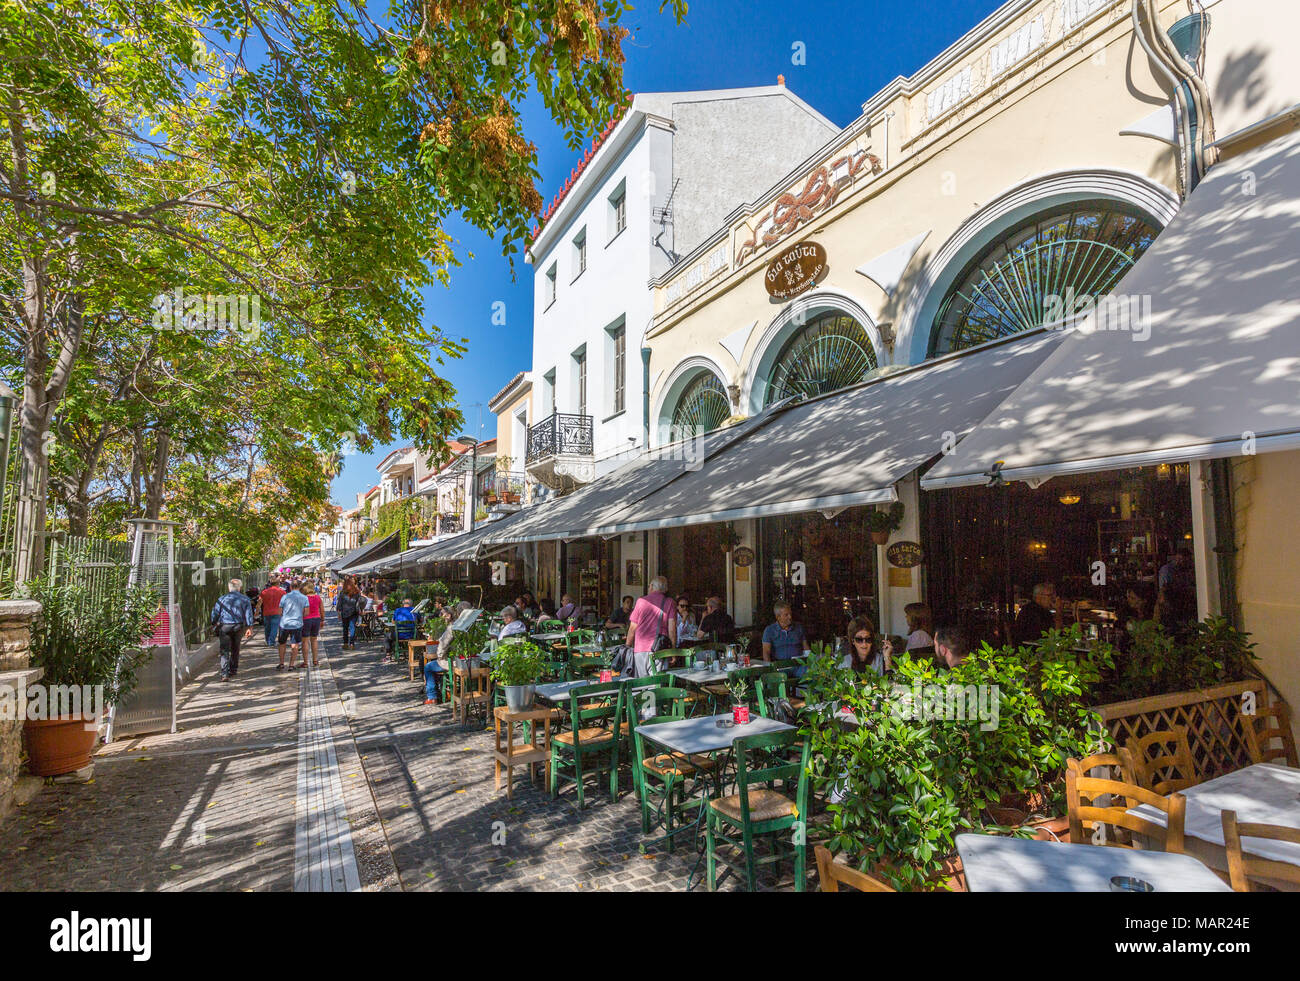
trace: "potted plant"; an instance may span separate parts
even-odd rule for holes
[[[727,687],[732,699],[733,723],[738,724],[746,724],[750,722],[748,701],[750,690],[749,684],[745,678],[739,677],[727,683]]]
[[[544,669],[543,651],[529,640],[500,645],[492,660],[492,678],[494,682],[504,687],[507,708],[511,711],[523,711],[532,707],[535,696],[535,686]]]
[[[119,703],[135,690],[138,670],[148,659],[147,639],[153,618],[162,611],[154,591],[145,585],[128,586],[128,568],[115,566],[97,568],[94,585],[79,572],[80,558],[73,555],[66,567],[72,571],[56,578],[42,577],[27,584],[25,597],[39,602],[43,608],[32,623],[31,666],[43,669],[41,684],[46,693],[61,693],[60,698],[46,698],[42,719],[29,716],[24,722],[30,771],[36,776],[52,776],[77,771],[89,765],[104,706]]]
[[[891,533],[901,526],[904,510],[903,503],[895,501],[891,503],[888,509],[883,511],[878,509],[868,512],[866,516],[867,526],[874,544],[879,545],[886,545]]]

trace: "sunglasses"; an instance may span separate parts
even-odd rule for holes
[[[857,635],[852,639],[858,643],[865,643],[870,641],[871,639],[870,635],[864,634]]]

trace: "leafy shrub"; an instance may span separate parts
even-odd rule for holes
[[[839,667],[839,653],[825,648],[813,654],[805,679],[810,687],[809,705],[824,704],[804,726],[812,741],[811,777],[814,789],[831,795],[827,823],[821,829],[833,851],[846,851],[858,868],[877,871],[900,888],[932,888],[955,846],[956,833],[998,825],[987,813],[1009,794],[1059,801],[1065,759],[1094,751],[1101,719],[1086,706],[1087,691],[1113,657],[1108,647],[1084,654],[1072,650],[1083,639],[1076,629],[1049,635],[1040,648],[982,648],[954,669],[940,668],[932,657],[897,656],[894,682],[873,675],[857,676]],[[862,723],[856,726],[841,724],[827,708],[848,707]],[[943,696],[944,717],[932,717],[936,693]]]
[[[1224,617],[1210,616],[1187,631],[1183,640],[1173,637],[1156,621],[1141,621],[1132,626],[1129,650],[1117,659],[1117,667],[1096,690],[1092,702],[1097,704],[1141,698],[1153,695],[1207,687],[1232,681],[1239,681],[1258,676],[1257,661],[1248,633],[1236,629]]]
[[[78,568],[80,559],[72,555],[68,564],[70,571],[53,580],[46,575],[26,584],[23,595],[40,603],[43,609],[33,622],[31,637],[31,662],[44,670],[42,685],[103,686],[106,703],[118,703],[136,689],[138,669],[147,661],[148,647],[145,639],[152,633],[152,620],[160,606],[156,592],[146,584],[128,586],[129,570],[123,566],[97,567],[92,577]]]
[[[545,656],[540,647],[530,641],[523,640],[503,643],[498,648],[492,659],[492,678],[497,684],[511,686],[535,684],[543,673]]]

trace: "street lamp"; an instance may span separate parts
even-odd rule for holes
[[[466,531],[473,531],[475,526],[475,518],[477,506],[477,448],[480,442],[471,436],[463,435],[458,437],[457,441],[471,446],[472,454],[470,477],[470,504],[466,526]]]

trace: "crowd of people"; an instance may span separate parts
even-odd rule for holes
[[[241,643],[250,640],[257,617],[262,617],[265,645],[277,648],[279,672],[319,664],[319,635],[327,604],[337,613],[343,635],[342,650],[354,650],[361,618],[385,613],[381,581],[349,577],[338,583],[283,575],[260,590],[235,579],[214,606],[210,622],[221,646],[220,671],[222,681],[237,676]],[[686,594],[672,595],[666,575],[653,577],[647,593],[639,598],[627,594],[603,621],[566,592],[555,602],[526,589],[500,611],[496,639],[528,634],[533,624],[551,619],[621,632],[638,674],[650,674],[655,651],[709,642],[734,643],[737,626],[718,595],[708,596],[700,613]],[[971,643],[960,626],[932,628],[930,608],[921,602],[906,606],[907,638],[882,636],[869,616],[853,616],[840,642],[843,667],[858,672],[889,673],[899,645],[910,654],[933,654],[942,665],[955,666],[968,658]],[[1189,552],[1180,548],[1160,570],[1154,590],[1138,582],[1126,588],[1125,605],[1117,617],[1121,650],[1134,622],[1153,619],[1175,633],[1196,620],[1196,596]],[[445,598],[436,597],[427,615],[407,599],[391,612],[392,623],[386,632],[385,657],[393,658],[397,641],[425,633],[438,635],[438,651],[425,665],[427,704],[440,700],[442,673],[448,669],[452,637],[451,622],[471,605],[448,606]],[[1030,601],[1022,603],[1011,630],[1011,641],[1022,644],[1038,640],[1046,630],[1062,628],[1064,605],[1051,582],[1035,584]],[[801,657],[810,652],[809,638],[802,624],[795,621],[791,604],[781,599],[773,607],[773,620],[761,632],[761,658],[769,662]]]

